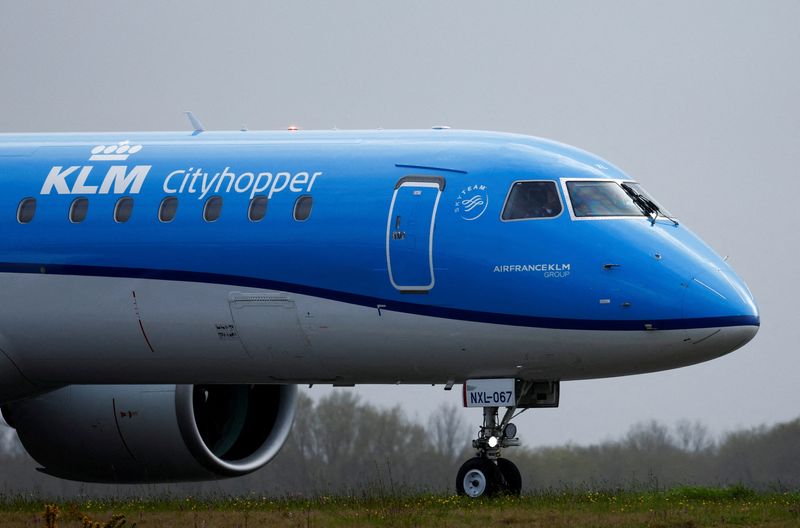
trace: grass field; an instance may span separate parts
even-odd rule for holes
[[[369,526],[426,527],[540,526],[545,527],[680,527],[731,526],[800,527],[800,493],[758,493],[739,486],[725,489],[701,488],[680,488],[663,492],[557,492],[528,495],[518,498],[504,497],[478,501],[452,496],[421,495],[391,498],[370,496],[352,497],[321,497],[313,499],[250,497],[212,499],[172,498],[137,500],[98,500],[50,502],[23,497],[0,497],[0,524],[3,528],[40,527],[184,527],[201,528],[278,526],[317,527]]]

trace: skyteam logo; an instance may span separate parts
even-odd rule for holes
[[[126,140],[110,146],[103,145],[99,145],[93,148],[91,151],[90,161],[123,161],[127,160],[129,156],[142,150],[142,145],[130,145],[130,141]]]
[[[476,220],[484,214],[488,207],[489,199],[486,185],[471,185],[463,189],[459,194],[454,205],[454,212],[460,214],[461,218],[468,221]]]

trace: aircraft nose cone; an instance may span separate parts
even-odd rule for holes
[[[750,324],[759,324],[759,315],[757,307],[751,293],[741,280],[731,273],[721,269],[711,269],[694,274],[688,281],[686,295],[684,301],[684,318],[743,317],[743,322],[748,320]]]
[[[703,320],[708,320],[708,327],[721,326],[748,326],[754,337],[760,323],[759,311],[751,293],[744,283],[733,273],[727,270],[714,268],[705,270],[692,276],[688,281],[686,293],[684,299],[683,314],[685,319],[696,320],[701,325]]]
[[[747,287],[732,271],[714,268],[710,268],[694,275],[688,280],[683,308],[684,320],[688,327],[698,329],[690,332],[695,353],[715,357],[731,352],[743,346],[755,337],[760,325],[759,312],[752,295]]]

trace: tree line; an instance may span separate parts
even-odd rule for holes
[[[350,392],[341,391],[315,401],[301,393],[295,424],[287,443],[272,463],[248,476],[211,482],[151,485],[108,485],[77,483],[53,478],[36,471],[37,464],[23,450],[11,429],[0,425],[0,492],[8,496],[27,494],[65,497],[86,496],[221,495],[246,494],[277,496],[295,495],[308,496],[343,494],[393,495],[411,492],[453,492],[455,475],[461,463],[475,454],[469,443],[474,435],[464,422],[460,408],[450,404],[437,408],[426,425],[409,419],[398,407],[386,409],[366,404]],[[737,431],[715,439],[701,423],[682,421],[670,427],[655,421],[634,425],[624,437],[594,445],[537,448],[521,447],[506,451],[522,472],[525,492],[559,489],[660,489],[680,485],[723,485],[740,484],[759,489],[800,489],[800,418],[788,423]]]

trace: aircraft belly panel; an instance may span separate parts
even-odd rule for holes
[[[26,351],[18,367],[35,383],[266,383],[286,381],[305,383],[438,383],[472,377],[521,377],[535,379],[581,379],[656,371],[680,364],[687,365],[716,357],[750,336],[751,328],[692,329],[693,340],[686,341],[686,330],[640,331],[565,330],[524,327],[423,316],[393,311],[390,301],[379,309],[286,292],[265,291],[241,292],[229,286],[173,281],[42,275],[6,275],[0,278],[3,293],[19,300],[0,306],[0,319],[10,353]]]

